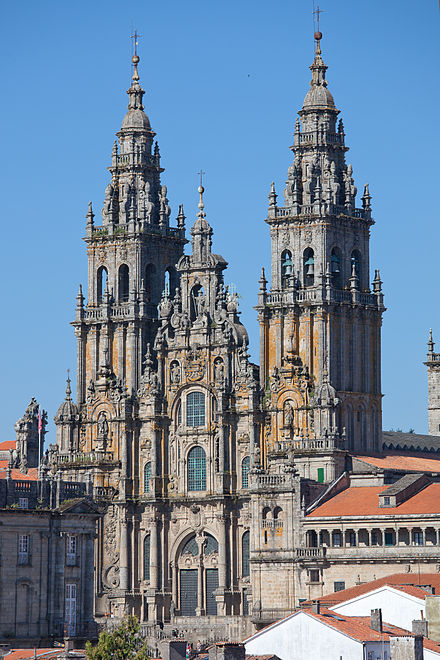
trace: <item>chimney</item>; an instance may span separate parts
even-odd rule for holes
[[[428,637],[428,622],[425,618],[420,620],[413,620],[412,623],[412,632],[416,635],[421,636]]]
[[[390,636],[390,660],[423,660],[423,637],[419,636],[411,637],[401,636],[403,637],[396,637]]]
[[[375,609],[371,610],[371,620],[370,625],[372,629],[378,632],[382,633],[383,629],[382,628],[382,612],[380,608],[379,609]]]
[[[320,614],[320,601],[318,600],[313,600],[312,603],[312,612],[318,614]]]
[[[209,650],[209,660],[245,660],[245,649],[244,644],[240,643],[226,642],[218,642],[212,646]]]

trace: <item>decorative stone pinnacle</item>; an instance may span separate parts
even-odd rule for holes
[[[264,267],[262,267],[261,272],[261,276],[259,280],[260,287],[260,291],[263,292],[267,291],[266,290],[267,281],[265,277],[265,271]]]
[[[71,400],[71,389],[70,382],[71,384],[70,375],[70,371],[71,370],[67,369],[67,377],[66,396],[66,400]]]
[[[179,207],[179,212],[177,218],[177,224],[179,228],[184,228],[185,224],[185,220],[186,218],[184,214],[183,204],[180,204]]]
[[[88,211],[86,215],[87,225],[92,226],[93,226],[94,215],[92,207],[92,203],[93,202],[89,201],[88,206]]]
[[[435,342],[433,341],[432,328],[430,328],[429,333],[429,339],[427,343],[428,345],[428,349],[429,353],[433,353],[434,351]]]

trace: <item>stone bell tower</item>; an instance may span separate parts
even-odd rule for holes
[[[258,308],[260,327],[260,379],[266,393],[266,422],[264,450],[266,454],[292,449],[301,475],[327,481],[342,467],[342,454],[337,468],[334,458],[343,449],[377,451],[380,447],[381,421],[381,374],[380,370],[381,320],[384,309],[380,277],[377,270],[371,292],[369,284],[369,240],[372,223],[369,187],[365,185],[361,208],[356,208],[356,192],[351,165],[347,165],[344,127],[325,79],[326,69],[321,53],[321,33],[317,31],[315,58],[311,66],[312,80],[295,125],[293,146],[294,160],[288,171],[288,178],[284,192],[285,206],[280,208],[273,183],[269,196],[268,222],[271,236],[271,287],[268,292],[264,272],[261,279]]]
[[[143,100],[144,90],[140,87],[138,71],[139,56],[135,54],[133,61],[134,68],[131,85],[127,93],[129,97],[128,109],[113,147],[110,170],[111,180],[106,189],[101,226],[95,225],[91,202],[87,213],[86,238],[88,257],[88,300],[85,307],[81,287],[78,296],[74,325],[78,343],[77,382],[77,397],[79,406],[86,401],[88,385],[97,379],[100,367],[111,369],[115,376],[125,383],[129,393],[136,392],[142,370],[142,360],[148,343],[153,343],[157,324],[157,306],[165,287],[172,294],[177,284],[175,265],[182,254],[185,241],[183,208],[180,208],[176,228],[170,227],[170,207],[168,203],[166,186],[161,185],[160,176],[162,172],[159,150],[149,119],[144,111]]]

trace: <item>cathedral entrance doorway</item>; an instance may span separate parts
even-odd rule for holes
[[[217,605],[215,593],[219,585],[218,566],[218,541],[209,534],[197,536],[194,535],[188,539],[180,553],[178,561],[179,575],[180,607],[181,616],[217,615]]]

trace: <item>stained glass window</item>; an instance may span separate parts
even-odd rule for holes
[[[248,456],[243,459],[242,464],[242,488],[247,490],[248,486],[248,475],[250,467],[250,457]]]
[[[188,463],[187,467],[188,481],[188,491],[201,491],[206,490],[206,456],[204,450],[199,445],[191,449],[188,455]]]
[[[242,577],[248,577],[250,573],[249,559],[250,551],[250,531],[245,531],[242,537]]]
[[[144,565],[144,580],[150,580],[150,535],[147,535],[144,539],[144,551],[143,555]]]
[[[151,463],[149,462],[145,464],[144,471],[144,490],[145,494],[150,492],[150,487],[151,467]]]
[[[187,406],[187,426],[192,427],[197,427],[205,425],[205,395],[201,392],[192,392],[188,394],[186,402]]]

